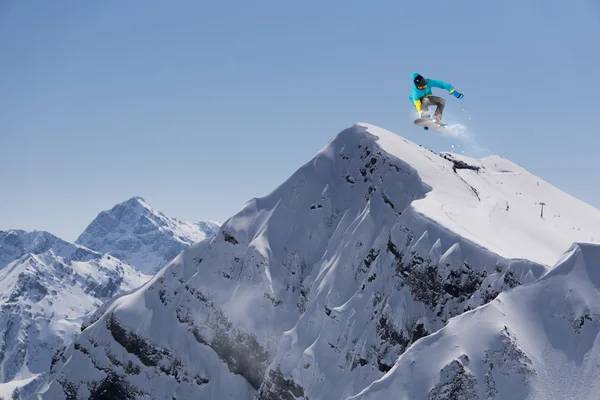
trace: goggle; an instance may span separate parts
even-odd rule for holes
[[[418,87],[417,85],[418,89],[422,90],[426,88],[427,87],[426,83],[425,85],[419,86]]]

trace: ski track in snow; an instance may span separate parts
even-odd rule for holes
[[[490,156],[480,160],[445,152],[451,158],[470,165],[484,167],[478,172],[466,169],[458,169],[454,177],[458,178],[481,193],[486,192],[493,196],[489,202],[483,202],[459,192],[463,196],[456,198],[456,181],[438,172],[447,166],[438,164],[431,166],[418,159],[429,150],[418,147],[412,149],[402,146],[395,135],[383,129],[366,124],[359,124],[368,132],[381,138],[377,141],[383,150],[407,162],[416,168],[424,182],[434,188],[425,198],[413,202],[413,206],[418,212],[455,232],[464,232],[469,239],[508,258],[524,258],[550,266],[574,242],[600,240],[600,228],[600,211],[559,190],[510,161],[498,156]],[[506,213],[493,208],[499,202],[506,202],[510,208]],[[540,202],[546,202],[546,219],[540,218]],[[504,235],[503,231],[508,231],[510,235]]]

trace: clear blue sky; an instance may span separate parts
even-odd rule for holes
[[[73,241],[98,212],[137,194],[165,213],[184,220],[225,219],[237,212],[249,198],[267,194],[310,158],[338,132],[360,120],[382,126],[434,150],[450,150],[452,141],[412,125],[413,108],[408,98],[411,72],[451,82],[466,95],[463,100],[448,98],[447,115],[466,124],[484,151],[507,157],[560,188],[596,207],[600,206],[599,128],[600,86],[600,3],[596,0],[538,0],[338,1],[183,1],[113,0],[93,1],[40,1],[2,0],[0,8],[0,228],[43,229]]]

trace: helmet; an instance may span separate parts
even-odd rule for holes
[[[423,76],[419,75],[417,75],[414,79],[414,81],[413,81],[416,87],[422,90],[423,89],[427,86],[427,82],[425,78]]]

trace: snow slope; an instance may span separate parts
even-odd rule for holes
[[[199,398],[272,399],[341,399],[354,396],[385,375],[412,343],[444,327],[452,318],[494,300],[501,292],[535,281],[549,270],[550,259],[555,259],[574,242],[597,234],[600,211],[572,198],[500,157],[474,160],[447,154],[440,156],[383,129],[359,123],[339,134],[312,159],[266,197],[251,199],[239,213],[224,223],[215,237],[186,249],[141,289],[113,300],[95,313],[80,336],[56,362],[38,397],[44,399],[117,397],[171,399]],[[543,200],[553,211],[541,219],[534,203]],[[523,231],[546,238],[525,242]],[[571,224],[578,229],[561,229]]]
[[[148,279],[129,265],[113,257],[103,255],[75,244],[66,242],[46,232],[11,231],[0,231],[0,339],[0,396],[10,397],[16,387],[27,385],[49,368],[52,356],[59,349],[69,344],[80,331],[81,317],[94,311],[103,301],[120,292],[138,287]]]
[[[353,399],[447,399],[451,398],[474,399],[596,399],[600,398],[600,300],[600,244],[574,244],[553,270],[536,282],[499,295],[494,301],[478,309],[452,319],[445,328],[418,342],[401,356],[392,370]]]
[[[457,172],[449,177],[441,171],[449,167],[435,159],[429,162],[422,157],[426,156],[424,149],[411,149],[394,136],[380,128],[369,126],[368,131],[380,138],[378,142],[385,151],[395,155],[415,168],[424,183],[432,188],[425,198],[415,201],[412,205],[415,211],[433,220],[463,237],[473,241],[494,252],[508,258],[523,258],[551,266],[573,242],[584,241],[600,242],[600,210],[589,205],[563,192],[510,161],[498,156],[492,156],[479,160],[448,153],[441,154],[454,162]],[[540,218],[541,202],[545,202],[544,219]],[[472,190],[455,190],[458,185]]]
[[[184,249],[192,244],[213,236],[218,229],[218,223],[207,221],[196,224],[180,221],[166,216],[152,207],[140,197],[134,197],[106,211],[102,211],[80,236],[75,242],[101,253],[108,253],[127,262],[146,274],[152,274],[165,265]]]

